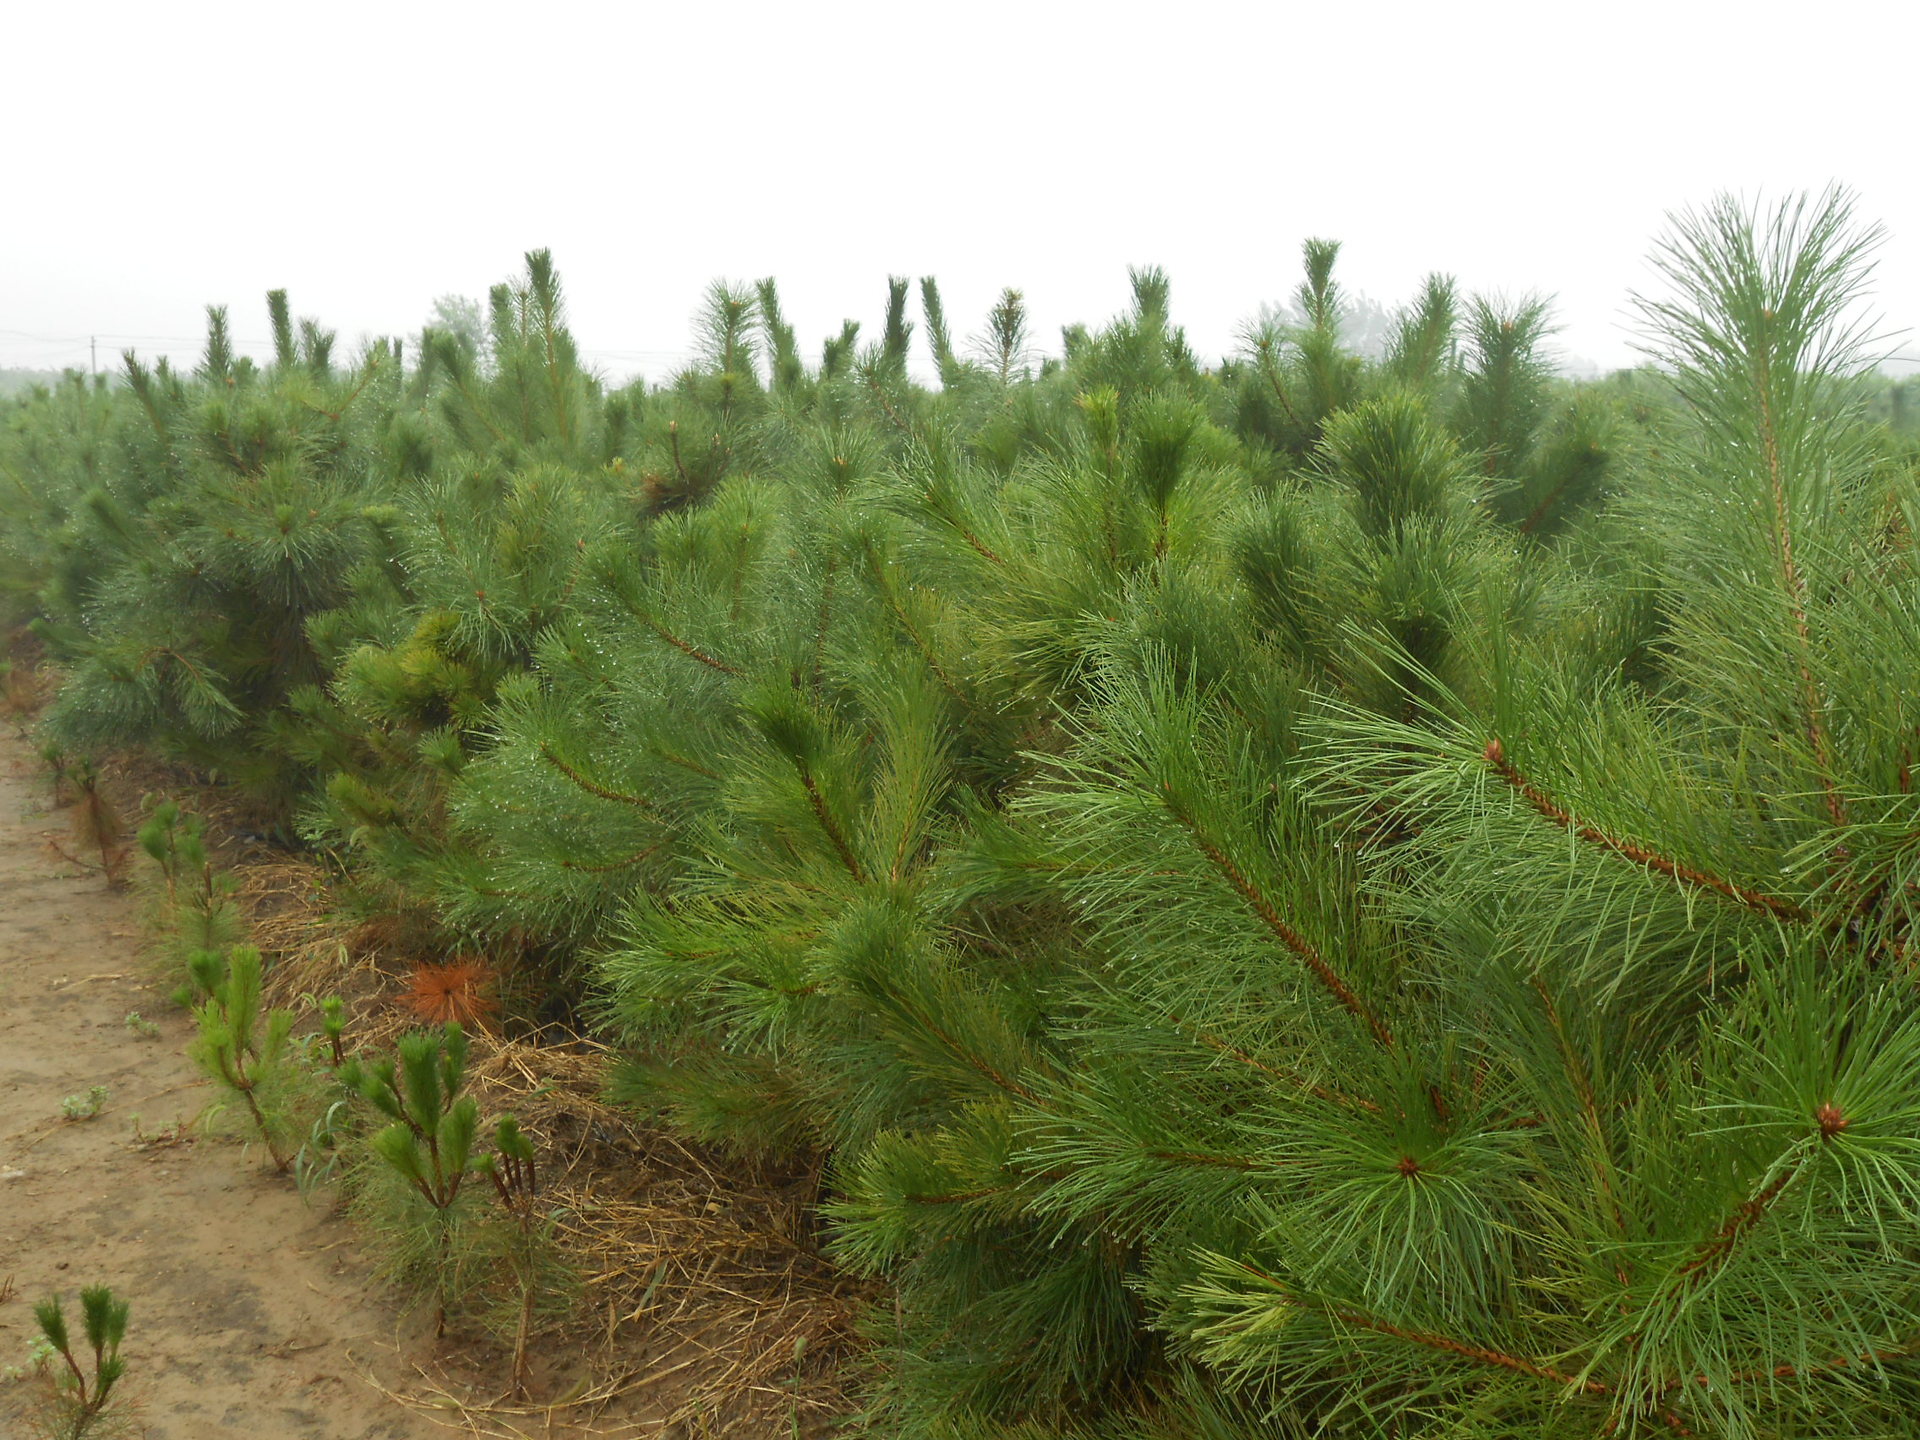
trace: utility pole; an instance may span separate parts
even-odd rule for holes
[[[97,337],[90,336],[90,374],[97,375]]]

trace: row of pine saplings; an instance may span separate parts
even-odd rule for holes
[[[381,1273],[433,1306],[435,1339],[445,1336],[449,1321],[475,1321],[512,1345],[511,1396],[524,1399],[530,1378],[529,1344],[539,1319],[567,1307],[576,1284],[558,1245],[557,1216],[542,1205],[533,1143],[510,1112],[486,1127],[468,1084],[469,1037],[457,1019],[400,1036],[391,1054],[373,1058],[348,1054],[346,1006],[339,996],[300,998],[318,1028],[301,1035],[295,1009],[266,1004],[261,950],[237,941],[242,927],[231,879],[208,854],[204,822],[169,800],[156,804],[138,831],[138,847],[154,862],[156,927],[178,984],[172,996],[198,1023],[188,1055],[219,1091],[206,1117],[215,1124],[228,1115],[305,1194],[332,1180],[341,1184]],[[47,1383],[38,1417],[55,1440],[81,1440],[111,1427],[125,1364],[119,1353],[131,1307],[106,1285],[81,1291],[84,1343],[76,1343],[57,1294],[37,1303],[32,1366]],[[65,765],[50,753],[57,791],[76,790],[75,834],[113,883],[121,878],[129,851],[92,767]]]

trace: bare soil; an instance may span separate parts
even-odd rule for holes
[[[49,811],[50,787],[29,763],[24,744],[0,739],[0,1298],[0,1370],[23,1364],[35,1328],[31,1303],[59,1291],[77,1321],[77,1291],[84,1285],[106,1283],[131,1304],[124,1389],[141,1432],[153,1440],[285,1437],[289,1440],[404,1440],[447,1433],[426,1418],[391,1401],[363,1377],[376,1364],[392,1365],[400,1320],[368,1273],[345,1224],[263,1169],[259,1152],[205,1137],[194,1124],[211,1096],[184,1056],[192,1021],[171,1005],[139,955],[135,901],[50,848],[74,848],[62,815]],[[36,1393],[30,1381],[0,1384],[0,1433],[16,1434]],[[108,1093],[94,1119],[63,1119],[63,1100],[99,1085]],[[159,1027],[150,1039],[128,1029],[130,1011]]]

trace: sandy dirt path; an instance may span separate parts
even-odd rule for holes
[[[50,790],[23,743],[0,736],[0,1371],[23,1362],[34,1330],[31,1303],[57,1289],[77,1322],[78,1288],[107,1282],[131,1305],[123,1389],[150,1440],[403,1440],[449,1433],[369,1387],[358,1367],[387,1363],[396,1329],[394,1307],[370,1280],[345,1223],[303,1203],[290,1181],[264,1172],[259,1151],[199,1135],[193,1124],[210,1096],[183,1055],[193,1026],[167,999],[139,952],[136,900],[57,857],[47,841],[67,843],[66,815],[49,811]],[[0,1383],[0,1435],[24,1434],[25,1382]],[[63,1121],[62,1099],[98,1085],[109,1091],[97,1119]],[[131,1010],[159,1025],[156,1038],[139,1038],[125,1024]]]

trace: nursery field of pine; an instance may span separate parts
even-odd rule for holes
[[[726,1283],[780,1321],[778,1362],[715,1342],[709,1366],[768,1402],[675,1410],[647,1433],[1080,1440],[1920,1437],[1920,552],[1920,392],[1880,377],[1862,303],[1880,236],[1835,192],[1757,209],[1725,198],[1672,219],[1639,311],[1647,365],[1581,384],[1553,372],[1550,306],[1426,282],[1377,356],[1345,347],[1337,244],[1309,241],[1293,306],[1216,364],[1188,348],[1168,276],[1136,271],[1130,309],[1040,359],[1017,291],[961,341],[933,279],[891,281],[881,317],[803,350],[772,282],[712,288],[695,363],[662,383],[608,384],[580,364],[549,254],[492,292],[484,337],[443,330],[353,353],[271,294],[272,360],[238,357],[219,307],[193,373],[141,360],[0,403],[0,615],[12,629],[7,697],[77,818],[70,856],[144,896],[152,962],[192,1020],[191,1054],[264,1169],[346,1214],[416,1320],[421,1353],[473,1344],[509,1416],[561,1398],[546,1358],[581,1332],[644,1346],[671,1245],[607,1283],[648,1223],[735,1259],[759,1244],[781,1258]],[[695,1221],[743,1195],[736,1241],[613,1205],[614,1176],[679,1165]],[[302,918],[246,903],[234,847],[301,877]],[[564,1131],[551,1096],[583,1096]]]

